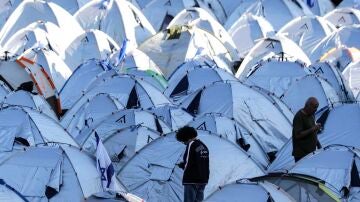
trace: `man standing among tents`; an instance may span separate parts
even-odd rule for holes
[[[315,97],[311,97],[307,99],[304,107],[298,111],[294,117],[293,122],[292,138],[293,146],[293,150],[292,155],[294,156],[295,162],[299,161],[302,158],[308,154],[316,150],[316,147],[321,148],[321,146],[318,140],[317,135],[321,128],[321,124],[315,122],[315,117],[314,115],[319,105],[318,101]]]
[[[186,149],[183,157],[183,161],[178,166],[184,169],[183,179],[182,182],[184,186],[184,202],[195,202],[202,201],[204,197],[204,190],[209,178],[209,151],[205,144],[195,137],[197,137],[197,131],[192,127],[185,126],[179,129],[176,135],[176,139],[182,143],[186,144]]]

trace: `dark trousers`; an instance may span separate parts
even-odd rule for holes
[[[204,190],[206,185],[204,184],[185,184],[184,187],[184,202],[199,202],[203,201],[204,197]]]

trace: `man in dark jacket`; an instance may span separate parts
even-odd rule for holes
[[[197,137],[197,131],[191,127],[186,126],[179,129],[176,135],[176,139],[182,143],[186,144],[186,149],[183,158],[183,162],[178,166],[184,169],[183,179],[182,182],[184,186],[184,202],[195,202],[202,201],[204,197],[204,190],[209,178],[209,151],[205,144],[195,137]]]
[[[317,137],[317,134],[321,128],[320,124],[315,122],[315,118],[314,115],[317,109],[319,104],[316,98],[310,96],[306,102],[304,107],[295,114],[293,121],[292,139],[293,145],[293,150],[292,154],[296,162],[308,154],[316,150],[316,147],[321,148],[320,144]]]

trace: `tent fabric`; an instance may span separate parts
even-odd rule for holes
[[[0,179],[0,200],[2,201],[6,201],[23,202],[27,202],[26,198],[23,197],[19,192],[9,185],[2,179]]]
[[[191,26],[191,27],[195,26],[201,29],[210,33],[222,42],[226,48],[231,54],[233,57],[238,55],[238,52],[234,42],[231,37],[221,24],[209,13],[205,10],[201,8],[187,8],[178,13],[170,23],[167,27],[167,29],[177,25],[179,26],[184,25]],[[225,0],[220,3],[226,2]]]
[[[11,107],[7,107],[0,111],[0,118],[1,122],[0,125],[1,129],[2,139],[4,138],[8,141],[1,142],[3,148],[10,148],[9,146],[13,145],[13,142],[19,139],[23,139],[27,145],[33,145],[51,143],[64,143],[70,145],[76,146],[78,145],[72,137],[59,125],[57,121],[41,113],[28,108]]]
[[[72,108],[68,110],[62,118],[60,124],[69,132],[71,136],[76,137],[84,130],[88,129],[102,121],[106,116],[110,115],[118,110],[126,108],[117,98],[108,94],[100,93],[90,98],[84,103],[80,102],[75,104]]]
[[[72,69],[76,69],[80,65],[90,59],[106,60],[110,55],[120,49],[117,43],[113,39],[103,32],[98,30],[89,30],[84,33],[76,37],[66,49],[63,57],[66,64]]]
[[[352,63],[347,66],[343,71],[342,73],[344,80],[345,83],[348,84],[348,85],[352,92],[355,97],[360,95],[360,82],[359,78],[360,70],[360,61],[358,62]]]
[[[13,12],[9,17],[0,32],[0,45],[4,45],[4,43],[8,41],[10,37],[14,35],[18,30],[26,26],[31,23],[39,20],[52,22],[58,26],[65,31],[62,32],[62,38],[65,38],[62,42],[66,47],[67,39],[72,40],[76,36],[83,32],[83,30],[81,27],[71,15],[58,5],[51,2],[26,0],[21,3]]]
[[[72,15],[73,15],[83,6],[91,0],[72,0],[64,2],[65,1],[59,0],[48,0],[46,1],[52,2],[60,6]]]
[[[71,200],[80,201],[96,193],[103,192],[100,173],[96,170],[95,161],[89,156],[75,148],[67,146],[49,146],[45,147],[41,147],[15,148],[6,154],[7,158],[0,163],[1,176],[6,182],[17,190],[29,201],[42,201],[46,200],[55,201],[66,201]],[[50,195],[48,191],[49,188],[53,190],[55,195]],[[34,177],[38,180],[33,180]]]
[[[359,24],[360,22],[360,11],[356,9],[350,8],[337,8],[325,15],[324,18],[333,24],[337,27],[342,27],[350,25]]]
[[[303,0],[310,9],[314,15],[321,16],[323,16],[328,13],[334,9],[334,5],[331,0],[319,0],[315,1],[309,0],[311,1],[305,0]]]
[[[238,78],[242,78],[241,75],[243,76],[247,75],[254,65],[255,66],[260,60],[266,60],[273,57],[277,57],[281,59],[286,58],[291,61],[299,60],[308,65],[311,63],[308,57],[296,43],[292,41],[288,38],[282,35],[277,35],[260,40],[249,52],[244,59],[240,66],[235,75]]]
[[[266,152],[272,152],[280,149],[290,136],[291,134],[291,128],[290,124],[283,114],[278,110],[270,100],[266,99],[262,94],[239,82],[230,81],[228,82],[217,82],[202,89],[190,95],[184,100],[180,106],[186,109],[194,115],[201,115],[207,113],[219,113],[230,118],[233,118],[250,131],[257,139]]]
[[[247,3],[240,4],[240,5],[233,13],[234,16],[231,16],[227,19],[232,19],[237,18],[245,13],[252,13],[252,14],[265,17],[272,25],[277,32],[281,27],[294,18],[305,15],[312,15],[312,13],[308,7],[306,6],[304,2],[300,0],[292,1],[280,0],[282,1],[260,0],[252,1],[251,4]],[[274,10],[279,12],[273,12]]]
[[[336,144],[347,146],[351,146],[357,148],[359,147],[357,139],[358,139],[359,124],[358,124],[360,117],[359,109],[359,104],[353,103],[355,104],[345,104],[335,107],[331,109],[324,124],[324,129],[319,135],[319,140],[322,146],[325,147],[329,145]],[[277,154],[275,159],[273,163],[269,166],[268,170],[271,171],[285,169],[289,169],[294,163],[293,157],[291,155],[292,147],[292,143],[290,139]],[[337,124],[340,122],[341,120],[341,124]]]
[[[177,69],[180,71],[175,71],[168,80],[169,86],[164,90],[164,94],[175,102],[182,99],[184,97],[207,85],[214,83],[214,82],[231,80],[236,81],[237,79],[231,74],[225,70],[220,68],[213,68],[210,66],[195,66],[191,69],[187,69],[184,73],[182,69]]]
[[[286,35],[289,39],[293,40],[308,56],[311,51],[321,40],[327,36],[328,36],[337,29],[329,22],[322,17],[314,16],[302,16],[297,18],[296,18],[289,22],[280,29],[277,33]]]
[[[260,16],[256,16],[249,13],[243,15],[235,21],[231,23],[228,27],[225,27],[235,43],[236,47],[239,52],[241,58],[244,58],[248,52],[256,43],[259,39],[265,38],[274,34],[274,30],[272,26],[264,17]]]
[[[261,202],[268,201],[282,201],[295,202],[295,200],[281,188],[271,183],[267,182],[262,182],[258,183],[247,180],[239,180],[235,182],[237,183],[228,184],[220,188],[215,192],[205,199],[205,201],[209,202],[224,201],[222,202],[231,201],[257,201]]]
[[[62,88],[59,92],[59,95],[61,103],[61,109],[70,109],[81,96],[88,90],[89,86],[100,78],[115,74],[112,66],[103,61],[97,60],[89,60],[84,63],[75,69]]]
[[[197,117],[186,125],[193,127],[198,130],[210,131],[212,133],[233,143],[237,145],[245,151],[264,168],[269,164],[269,159],[266,153],[261,146],[258,141],[251,132],[239,123],[233,119],[228,118],[215,113],[205,114],[202,116]]]
[[[310,60],[313,62],[319,61],[322,56],[333,48],[339,48],[343,46],[360,49],[360,44],[358,40],[357,39],[358,34],[360,30],[360,25],[350,25],[352,26],[347,26],[339,28],[338,30],[334,32],[330,35],[325,38],[320,42],[316,45],[309,55]]]
[[[9,88],[4,82],[0,80],[0,101],[2,101],[5,96],[12,90],[10,89]]]
[[[162,134],[170,133],[172,130],[165,122],[155,115],[147,111],[140,109],[124,109],[120,110],[114,111],[110,114],[99,121],[94,120],[94,123],[85,128],[85,126],[82,131],[81,129],[78,135],[74,136],[79,143],[83,144],[89,136],[93,136],[95,132],[100,135],[105,134],[119,130],[129,127],[142,126],[149,128]]]
[[[330,63],[333,67],[335,67],[341,71],[341,72],[351,63],[360,61],[360,49],[353,47],[349,48],[345,46],[339,46],[341,47],[332,48],[324,54],[323,54],[319,60],[321,62],[326,62]]]
[[[3,108],[9,106],[15,106],[28,107],[35,110],[45,114],[55,120],[57,120],[57,116],[51,108],[51,107],[42,96],[37,95],[21,90],[10,93],[4,97],[4,99],[0,101],[1,108]]]
[[[193,120],[193,116],[187,112],[185,110],[174,105],[168,104],[164,104],[166,105],[160,105],[145,109],[146,110],[154,114],[160,119],[164,121],[167,125],[171,127],[173,131],[175,131],[180,128],[186,125],[191,121]]]
[[[295,201],[314,202],[320,202],[324,201],[335,202],[340,202],[341,195],[331,190],[324,186],[323,182],[317,179],[312,178],[307,176],[294,175],[283,173],[277,173],[252,179],[252,181],[264,183],[268,182],[274,184],[278,186],[291,196]]]
[[[12,0],[8,1],[2,1],[0,4],[0,9],[1,7],[0,14],[0,30],[1,30],[3,26],[6,22],[9,17],[16,8],[22,1],[20,0]]]
[[[212,35],[210,33],[196,27],[176,26],[169,29],[161,31],[154,36],[144,42],[139,48],[142,51],[148,55],[159,67],[164,74],[165,78],[169,78],[176,68],[184,62],[193,58],[198,55],[204,55],[212,58],[217,57],[232,68],[233,60],[238,56],[233,56],[226,48],[219,39]]]
[[[74,14],[74,18],[78,21],[83,28],[87,30],[90,29],[97,29],[102,31],[110,36],[117,44],[121,44],[124,39],[130,40],[131,45],[136,47],[146,40],[148,38],[155,34],[155,30],[145,17],[140,10],[139,10],[129,2],[124,0],[97,0],[95,1],[90,1],[81,8]],[[118,26],[112,26],[116,24]]]
[[[338,8],[351,7],[357,9],[359,9],[360,7],[360,2],[357,0],[344,0],[336,7]]]
[[[129,191],[143,198],[144,200],[151,201],[155,200],[160,201],[182,201],[183,197],[183,187],[181,183],[182,174],[183,172],[176,164],[182,161],[182,156],[186,146],[175,140],[175,134],[173,133],[156,140],[149,144],[141,150],[121,169],[117,176]],[[206,197],[216,190],[218,187],[228,183],[234,182],[236,179],[253,176],[259,176],[264,172],[245,152],[235,145],[215,135],[210,134],[206,132],[198,131],[198,138],[206,144],[209,149],[210,157],[210,177],[204,193]]]

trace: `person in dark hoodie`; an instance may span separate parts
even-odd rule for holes
[[[195,202],[202,201],[204,197],[204,191],[205,187],[208,182],[209,178],[209,151],[206,145],[201,141],[197,137],[197,132],[193,127],[185,126],[180,128],[176,134],[176,139],[186,145],[186,149],[183,157],[183,161],[179,165],[184,171],[182,182],[184,186],[184,202]]]

